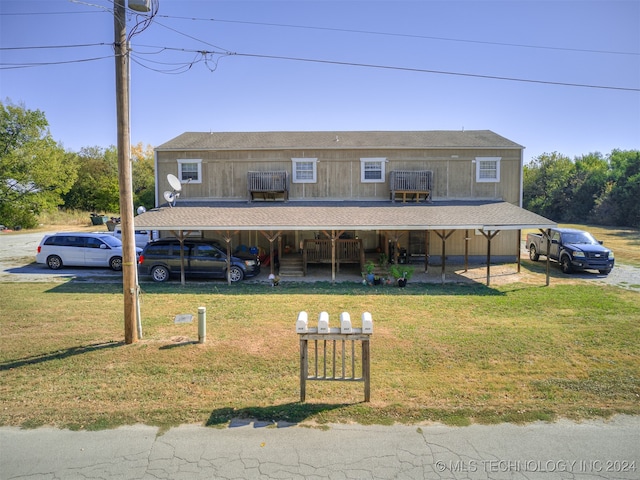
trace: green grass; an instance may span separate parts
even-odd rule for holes
[[[456,285],[409,284],[406,289],[388,288],[373,290],[358,284],[288,283],[277,289],[262,284],[189,283],[185,289],[176,284],[142,284],[143,340],[133,345],[124,345],[122,289],[119,285],[70,282],[61,284],[2,284],[3,304],[0,322],[2,345],[0,352],[0,425],[38,426],[51,425],[76,429],[103,429],[136,422],[166,427],[190,422],[217,427],[239,417],[322,425],[331,422],[355,422],[366,424],[416,423],[438,421],[453,425],[610,416],[617,413],[640,414],[640,303],[636,292],[598,285],[553,282],[551,286],[513,284],[488,288],[482,284]],[[363,310],[373,314],[371,403],[363,403],[362,383],[307,382],[307,403],[299,403],[299,344],[295,329],[296,316],[305,309],[313,320],[322,309],[328,311],[335,326],[341,311],[349,311],[357,327]],[[207,342],[198,345],[197,307],[207,306]],[[194,323],[174,324],[175,314],[193,313]]]

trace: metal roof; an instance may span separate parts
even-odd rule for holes
[[[523,149],[524,147],[489,130],[462,130],[458,131],[345,131],[271,132],[187,132],[157,147],[155,151],[216,150],[315,149],[366,149],[371,148],[410,149],[437,148],[446,149],[473,148],[478,149]]]
[[[134,218],[135,227],[158,230],[332,230],[425,230],[446,229],[512,230],[532,228],[550,228],[558,226],[555,222],[507,202],[438,202],[419,204],[408,204],[388,202],[351,202],[347,201],[323,202],[209,202],[178,202],[175,207],[165,206],[150,210]]]

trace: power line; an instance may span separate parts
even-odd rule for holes
[[[108,56],[98,57],[65,61],[39,62],[23,63],[17,64],[4,62],[0,64],[0,70],[6,70],[36,67],[58,65],[78,63],[83,63],[100,60],[107,59],[113,59],[113,54]]]
[[[6,51],[17,50],[27,50],[34,49],[32,50],[43,49],[53,49],[76,48],[88,47],[101,46],[112,46],[112,43],[94,43],[90,44],[63,45],[37,46],[10,47],[0,47],[0,50]]]
[[[511,77],[468,73],[409,67],[351,62],[294,57],[273,55],[246,53],[205,51],[191,50],[191,52],[204,55],[233,56],[259,58],[275,60],[279,60],[336,65],[343,66],[357,67],[432,74],[456,76],[518,82],[542,84],[561,86],[589,88],[628,91],[636,91],[640,92],[640,88],[626,87],[622,87],[566,82],[561,82]],[[139,45],[140,47],[151,48],[160,48],[147,45]],[[174,49],[176,50],[189,51],[184,49]],[[169,51],[171,48],[164,47]]]
[[[104,13],[99,11],[68,11],[66,12],[8,12],[10,13],[4,12],[0,12],[0,16],[26,16],[47,15],[57,15],[80,14],[87,14]]]
[[[177,74],[184,73],[191,69],[195,64],[203,62],[213,72],[217,67],[217,60],[214,68],[209,67],[208,60],[215,56],[232,56],[313,63],[376,69],[411,72],[485,79],[561,86],[613,90],[640,92],[640,88],[599,85],[570,82],[560,82],[554,81],[469,73],[387,65],[362,63],[273,55],[223,51],[223,52],[143,45],[138,46],[160,50],[151,54],[156,55],[166,50],[170,50],[196,54],[200,56],[199,60],[195,59],[189,62],[166,64],[177,67],[169,69],[158,69],[147,66],[145,62],[161,63],[142,58],[139,53],[135,59],[135,63],[143,67],[158,73]],[[53,62],[39,62],[15,64],[5,63],[0,64],[0,70],[24,68],[94,61],[112,57],[107,56],[92,58]],[[23,48],[57,48],[55,47],[10,47],[2,49]],[[109,45],[107,44],[95,44],[99,45]]]
[[[197,21],[209,21],[223,23],[241,24],[285,28],[313,30],[348,33],[395,37],[433,40],[464,43],[479,44],[512,47],[534,49],[539,49],[565,51],[587,53],[640,56],[640,52],[630,52],[606,50],[573,48],[525,44],[509,42],[497,42],[446,37],[390,32],[385,32],[366,30],[315,26],[248,21],[207,18],[188,17],[161,15],[157,15],[158,17],[165,18],[183,19]]]

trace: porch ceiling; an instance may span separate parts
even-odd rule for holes
[[[164,206],[150,210],[134,218],[135,228],[159,230],[261,230],[265,231],[274,230],[433,230],[467,229],[492,230],[512,230],[534,228],[549,228],[557,226],[555,222],[507,202],[438,202],[419,204],[384,202],[350,202],[346,201],[324,202],[209,202],[183,202],[173,207]]]

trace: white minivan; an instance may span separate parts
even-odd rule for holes
[[[118,271],[122,269],[122,241],[107,233],[60,232],[53,234],[45,235],[37,249],[36,262],[40,264],[45,264],[50,268],[56,270],[66,266],[109,267],[114,270]],[[141,248],[136,248],[137,256],[141,253]]]

